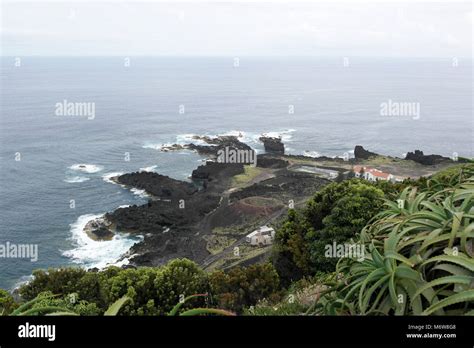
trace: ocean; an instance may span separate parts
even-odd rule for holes
[[[450,59],[350,58],[345,67],[342,58],[241,57],[131,57],[128,61],[122,57],[23,57],[20,62],[13,57],[1,57],[0,158],[0,246],[6,243],[38,245],[38,260],[33,262],[28,258],[0,258],[0,287],[9,289],[28,278],[34,269],[72,265],[100,267],[116,262],[141,236],[119,235],[109,242],[92,242],[81,230],[87,221],[119,206],[146,203],[146,194],[111,183],[108,179],[115,174],[141,170],[153,171],[186,181],[193,170],[202,163],[203,157],[191,152],[160,152],[162,144],[189,143],[194,135],[235,134],[259,151],[264,151],[257,138],[263,133],[282,136],[288,153],[339,156],[360,144],[370,151],[396,156],[418,149],[428,153],[473,157],[472,61],[460,59],[456,67]],[[413,103],[420,113],[381,115],[382,103]],[[94,114],[58,113],[58,104],[88,103],[94,107]]]

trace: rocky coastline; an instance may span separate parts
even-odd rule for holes
[[[378,154],[368,151],[358,144],[354,150],[354,158],[313,157],[289,155],[284,155],[284,145],[279,138],[259,137],[267,152],[258,155],[256,168],[250,172],[243,163],[218,163],[216,159],[218,151],[227,147],[244,150],[254,150],[234,136],[200,137],[195,138],[208,145],[196,145],[192,144],[168,146],[161,151],[179,151],[185,149],[196,151],[208,158],[205,164],[199,166],[193,171],[189,181],[181,181],[157,173],[145,172],[128,173],[112,178],[114,182],[130,188],[135,188],[146,191],[150,198],[146,204],[119,208],[112,212],[106,213],[103,218],[88,222],[84,230],[91,239],[98,240],[110,240],[117,231],[143,235],[144,239],[134,245],[128,253],[131,266],[156,266],[178,257],[185,257],[205,265],[209,257],[208,243],[217,231],[228,231],[237,244],[253,226],[274,221],[285,215],[291,203],[300,204],[331,181],[326,178],[313,174],[291,170],[297,165],[308,163],[338,171],[342,173],[347,172],[354,163],[381,158]],[[448,158],[434,155],[426,156],[419,150],[413,154],[409,153],[405,159],[396,159],[400,161],[413,161],[422,165],[426,165],[453,162]],[[244,184],[236,185],[236,178],[244,180]],[[231,230],[240,231],[238,235]]]

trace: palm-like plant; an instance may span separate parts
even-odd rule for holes
[[[452,187],[445,186],[439,191],[440,183],[428,184],[428,190],[419,193],[416,188],[407,188],[401,193],[397,202],[386,202],[387,209],[378,214],[371,223],[361,232],[360,241],[369,246],[369,253],[361,263],[354,260],[342,259],[338,265],[337,272],[345,275],[343,280],[331,288],[331,294],[326,294],[315,308],[321,313],[340,314],[380,314],[413,315],[474,314],[474,261],[473,257],[474,223],[474,177],[466,178],[458,175]],[[436,187],[435,191],[429,187]]]
[[[58,296],[59,295],[48,295],[46,296],[39,296],[36,298],[23,304],[10,314],[12,316],[29,316],[36,315],[59,316],[77,316],[78,314],[66,308],[55,306],[45,306],[35,307],[33,306],[42,300]],[[168,314],[168,316],[187,316],[208,315],[212,315],[235,316],[235,313],[220,309],[208,308],[195,308],[187,310],[183,312],[179,312],[182,306],[188,301],[193,298],[200,297],[207,297],[209,294],[195,294],[184,298],[183,301],[178,302]],[[127,296],[123,296],[108,307],[103,316],[117,316],[123,306],[133,300]]]

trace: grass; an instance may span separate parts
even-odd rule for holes
[[[264,171],[264,169],[262,168],[250,166],[244,166],[244,173],[234,176],[232,180],[232,187],[239,188],[240,188],[244,187]]]
[[[236,240],[236,239],[220,235],[211,235],[206,238],[207,242],[207,244],[206,249],[213,255],[217,254],[221,252],[226,248],[233,244]]]

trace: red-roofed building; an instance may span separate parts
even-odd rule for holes
[[[381,180],[388,181],[396,180],[395,176],[389,173],[386,173],[380,170],[373,168],[364,166],[360,166],[356,165],[353,169],[355,174],[355,177],[360,178],[362,178],[366,180],[373,181]]]

